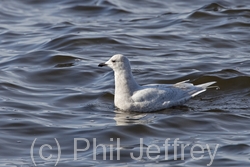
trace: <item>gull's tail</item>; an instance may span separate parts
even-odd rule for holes
[[[195,85],[196,87],[200,87],[204,89],[210,88],[209,87],[209,86],[217,82],[215,81],[211,81],[213,82],[208,82],[203,84]]]
[[[205,91],[206,91],[207,88],[211,88],[209,86],[217,82],[215,81],[211,81],[213,82],[208,82],[203,84],[195,85],[193,85],[197,88],[198,88],[202,89],[198,91],[191,94],[192,98],[193,97]]]

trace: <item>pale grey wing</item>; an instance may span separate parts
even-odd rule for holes
[[[171,87],[177,85],[175,86],[182,85],[191,84],[186,82],[189,82],[189,80],[184,80],[186,81],[182,81],[175,84],[148,84],[141,87],[151,87],[166,88]],[[192,83],[191,85],[193,85]]]
[[[142,100],[148,99],[152,99],[156,98],[157,99],[161,99],[160,101],[170,102],[172,101],[174,102],[183,99],[191,98],[193,93],[195,93],[202,90],[203,89],[199,87],[197,88],[191,83],[185,83],[188,81],[182,81],[184,82],[180,82],[173,85],[171,84],[153,84],[145,85],[140,88],[142,88],[141,91],[138,91],[138,94],[147,98],[144,99],[144,97]],[[135,96],[138,97],[137,99],[141,99],[140,98],[141,97]],[[150,92],[150,94],[149,94],[145,92]],[[149,91],[144,91],[147,90]]]
[[[164,88],[162,89],[166,88],[171,87],[174,85],[172,84],[149,84],[141,86],[144,88],[161,88],[159,89]]]
[[[213,81],[212,82],[208,82],[203,84],[198,85],[194,85],[191,83],[189,83],[181,82],[174,85],[173,86],[181,89],[187,92],[193,97],[205,91],[206,91],[207,88],[211,85],[217,82]]]
[[[191,95],[186,91],[176,87],[169,85],[166,87],[162,85],[155,87],[141,87],[143,88],[139,90],[134,93],[132,97],[132,100],[137,103],[144,103],[144,105],[148,104],[148,106],[152,106],[167,107],[174,105],[178,105],[185,100],[191,98]]]
[[[142,86],[139,90],[135,91],[133,95],[132,94],[132,99],[135,104],[139,109],[141,105],[142,106],[143,106],[149,110],[158,110],[170,107],[184,104],[184,103],[192,97],[202,92],[204,92],[209,85],[214,84],[214,82],[211,82],[195,86],[191,83],[181,82],[173,85],[158,84],[154,84]]]
[[[207,88],[211,85],[217,82],[214,81],[210,82],[209,82],[202,84],[198,85],[194,85],[191,83],[186,83],[190,80],[184,80],[186,81],[179,82],[173,85],[169,84],[151,84],[143,86],[145,87],[157,87],[159,89],[167,89],[171,88],[175,87],[173,88],[178,88],[189,94],[189,95],[193,97],[205,91],[206,91]]]
[[[174,105],[178,105],[182,104],[192,97],[189,92],[189,90],[187,90],[179,88],[173,86],[173,87],[166,88],[167,96],[165,100],[166,103],[170,103],[168,105],[172,106]]]
[[[194,86],[188,85],[190,86],[184,87],[174,87],[176,86],[166,88],[167,96],[165,98],[165,103],[164,101],[163,106],[167,108],[170,107],[175,106],[182,105],[192,97],[196,94],[206,91],[200,88],[198,88]]]

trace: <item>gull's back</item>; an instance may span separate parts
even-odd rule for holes
[[[208,86],[213,84],[216,82],[211,82],[204,84],[194,86],[194,85],[190,83],[186,83],[185,81],[173,85],[163,84],[158,85],[152,84],[154,85],[149,85],[141,86],[138,90],[133,93],[132,97],[131,97],[134,104],[133,105],[133,110],[137,111],[146,112],[154,111],[163,109],[178,105],[182,105],[184,103],[192,97],[200,93],[205,91]]]

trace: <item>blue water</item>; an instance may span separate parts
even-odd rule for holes
[[[57,166],[171,166],[205,166],[209,164],[216,167],[229,166],[250,166],[250,132],[249,128],[250,114],[250,74],[249,65],[250,42],[249,29],[250,3],[246,0],[239,1],[231,0],[218,1],[202,0],[189,2],[183,0],[173,1],[149,0],[140,1],[102,0],[53,0],[2,0],[0,4],[0,147],[0,166],[55,166],[58,159]],[[131,62],[133,74],[138,83],[142,85],[151,83],[164,84],[174,83],[189,79],[194,84],[212,81],[216,81],[220,89],[211,89],[187,102],[184,106],[180,106],[152,113],[121,112],[115,109],[113,102],[114,81],[111,69],[97,67],[98,64],[107,60],[113,55],[119,53],[128,57]],[[168,152],[163,145],[169,137]],[[182,144],[190,144],[185,148],[182,153]],[[138,157],[143,153],[141,157],[136,160],[131,155]],[[78,151],[75,155],[77,160],[74,159],[74,151]],[[174,147],[175,140],[179,146]],[[147,149],[152,151],[148,156]],[[144,140],[140,146],[140,138]],[[214,160],[210,158],[214,152]],[[99,148],[93,148],[100,143]],[[76,149],[87,149],[82,151]]]

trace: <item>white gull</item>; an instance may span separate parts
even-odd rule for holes
[[[187,83],[187,81],[180,82],[172,85],[170,84],[153,84],[141,86],[137,84],[137,83],[134,79],[132,74],[129,60],[121,54],[116,54],[110,58],[107,62],[98,64],[100,67],[107,66],[113,69],[115,78],[115,98],[114,100],[115,106],[121,110],[128,111],[146,112],[150,112],[160,110],[174,106],[181,105],[191,98],[205,91],[207,87],[215,83],[214,81],[198,85],[194,85],[191,83]]]

